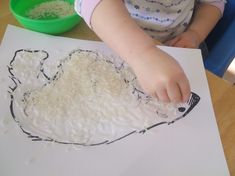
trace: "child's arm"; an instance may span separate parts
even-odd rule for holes
[[[93,29],[103,41],[104,41],[122,57],[133,69],[141,85],[145,92],[155,97],[161,101],[168,102],[185,102],[189,98],[190,90],[189,82],[179,64],[170,56],[155,46],[155,41],[139,28],[135,22],[131,18],[124,4],[121,0],[102,0],[97,6],[93,12],[91,19],[91,25]]]
[[[178,36],[171,40],[165,43],[171,46],[189,48],[198,48],[200,44],[204,41],[207,36],[211,31],[219,20],[221,18],[222,14],[221,10],[215,6],[208,3],[200,3],[197,8],[191,23],[186,31]]]
[[[102,0],[95,9],[91,18],[91,25],[93,29],[99,36],[103,40],[123,58],[132,68],[136,74],[141,85],[145,92],[157,98],[161,101],[167,102],[170,101],[174,102],[187,101],[190,94],[190,88],[189,83],[183,71],[177,62],[171,57],[160,49],[156,48],[154,40],[142,31],[131,18],[125,6],[121,0]]]

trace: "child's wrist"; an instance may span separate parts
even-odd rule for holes
[[[164,55],[162,50],[161,50],[154,45],[150,46],[137,55],[136,54],[135,58],[131,58],[131,62],[129,63],[128,63],[132,68],[135,71],[139,70],[139,69],[145,65],[152,65],[152,63],[156,63],[156,59],[160,59],[159,62],[161,59],[163,55]]]
[[[138,70],[145,65],[151,65],[152,63],[156,63],[156,59],[161,59],[163,54],[163,51],[155,46],[157,45],[161,45],[161,43],[160,42],[149,37],[148,37],[138,43],[134,43],[129,49],[128,47],[125,49],[128,49],[127,55],[123,55],[126,57],[125,59],[130,67],[136,72]]]
[[[141,47],[138,47],[138,49],[133,49],[131,54],[129,55],[127,60],[129,65],[135,65],[137,63],[143,62],[147,58],[151,56],[148,56],[152,54],[149,54],[153,52],[151,51],[156,49],[155,43],[153,42],[149,42],[151,43],[146,44]]]

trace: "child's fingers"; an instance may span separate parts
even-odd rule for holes
[[[174,45],[174,47],[188,48],[189,47],[187,41],[180,39],[182,40],[178,40]]]
[[[186,44],[185,46],[185,44],[180,42],[181,43],[177,43],[173,46],[175,47],[186,48],[188,48]]]
[[[167,93],[167,90],[164,88],[162,88],[158,87],[156,91],[156,96],[157,96],[159,101],[164,102],[170,102],[170,99]]]
[[[180,37],[176,37],[166,42],[165,44],[169,46],[174,46],[180,39]]]
[[[180,88],[178,84],[174,82],[170,83],[167,87],[167,92],[171,102],[176,103],[180,103],[182,100],[182,96]]]
[[[182,38],[176,42],[173,46],[175,47],[188,48],[197,48],[196,44],[194,44],[196,43],[186,38]]]
[[[185,102],[187,102],[190,96],[191,92],[191,90],[189,82],[187,78],[185,78],[181,80],[178,82],[178,85],[180,89],[182,97],[182,101]]]

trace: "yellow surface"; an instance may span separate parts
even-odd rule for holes
[[[211,94],[213,106],[215,111],[217,121],[225,153],[226,158],[230,172],[231,176],[235,176],[235,87],[222,79],[217,77],[211,73],[207,71],[207,76]],[[7,24],[11,24],[17,26],[21,26],[14,18],[11,14],[8,8],[8,0],[0,0],[0,41],[1,41],[5,31]],[[83,21],[72,30],[62,35],[67,37],[83,39],[92,40],[99,40],[99,38],[87,27]]]

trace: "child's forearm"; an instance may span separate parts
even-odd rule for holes
[[[187,30],[189,30],[193,31],[196,35],[198,39],[198,43],[200,43],[204,41],[207,36],[211,31],[214,27],[221,17],[221,11],[216,7],[212,5],[204,3],[201,3],[195,12],[192,22]]]
[[[146,50],[150,47],[155,47],[155,41],[150,37],[140,28],[137,25],[131,18],[122,0],[102,0],[95,9],[91,18],[91,25],[93,29],[101,39],[109,45],[113,49],[124,59],[130,64],[132,65],[132,62],[136,62],[134,60],[139,58],[138,56],[145,50]]]

